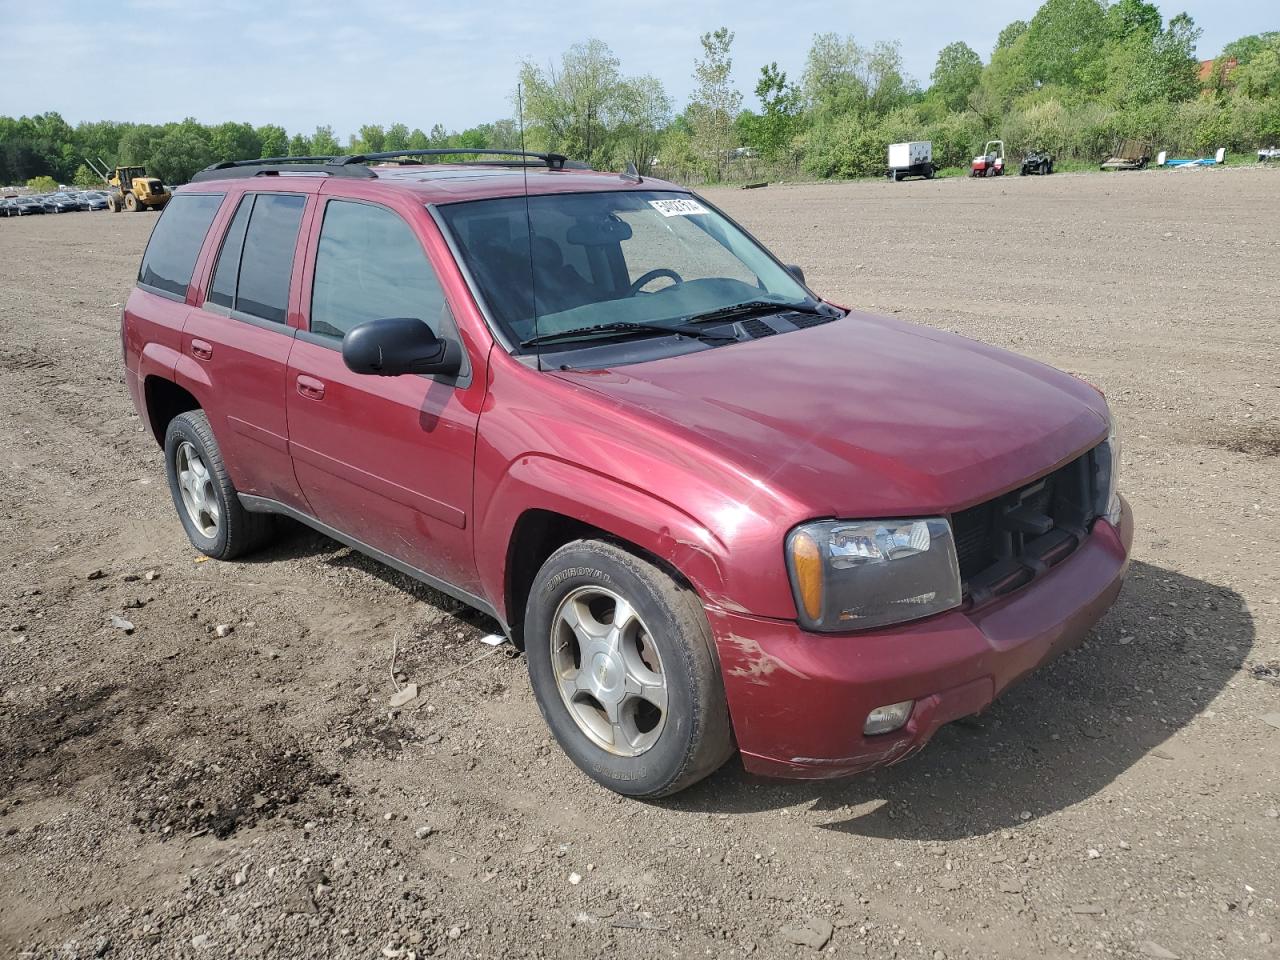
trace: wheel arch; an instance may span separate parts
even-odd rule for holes
[[[526,607],[530,591],[538,572],[550,556],[566,544],[579,540],[598,540],[612,544],[650,563],[668,575],[681,587],[698,594],[698,590],[682,570],[668,559],[635,542],[603,528],[552,510],[541,508],[531,508],[524,511],[516,520],[507,545],[503,591],[504,609],[512,640],[521,650],[524,646],[523,631]]]
[[[486,593],[504,615],[514,640],[520,641],[529,586],[545,559],[563,544],[584,537],[610,541],[663,569],[678,583],[694,592],[704,603],[725,604],[724,561],[728,550],[714,533],[685,512],[653,495],[582,467],[548,457],[526,456],[515,462],[486,500],[491,508],[478,519],[476,544],[503,544],[503,548],[479,555],[481,580]]]
[[[153,437],[159,445],[163,447],[166,431],[171,421],[181,413],[203,408],[196,397],[188,390],[174,381],[158,375],[147,375],[143,383],[143,394],[148,424]]]

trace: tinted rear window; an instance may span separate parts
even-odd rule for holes
[[[169,201],[155,227],[145,252],[139,274],[139,283],[184,299],[205,236],[223,199],[224,194],[179,194]]]
[[[253,203],[253,195],[243,197],[225,236],[215,269],[211,289],[207,297],[207,301],[232,309],[234,305],[236,284],[238,276],[245,232]]]
[[[207,301],[235,311],[279,323],[286,322],[288,294],[294,255],[301,219],[306,203],[306,196],[295,194],[245,194],[223,240]]]
[[[291,274],[299,228],[306,201],[305,196],[296,194],[259,194],[256,198],[245,238],[241,259],[235,309],[277,323],[285,323]]]

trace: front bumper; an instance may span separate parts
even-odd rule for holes
[[[708,611],[716,641],[735,735],[747,769],[753,773],[792,778],[832,778],[894,763],[922,748],[941,725],[980,712],[1007,688],[1066,649],[1077,646],[1118,596],[1128,563],[1133,529],[1131,512],[1125,502],[1118,529],[1101,519],[1076,552],[1025,588],[971,611],[959,610],[887,630],[838,635],[806,633],[793,622],[768,620],[717,609]],[[907,724],[896,732],[867,737],[861,732],[868,713],[877,707],[910,699],[917,701]]]

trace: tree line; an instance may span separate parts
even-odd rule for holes
[[[523,119],[528,148],[558,151],[608,170],[627,166],[685,181],[715,181],[750,171],[821,177],[854,177],[882,173],[889,142],[930,139],[940,165],[963,165],[987,139],[1003,139],[1012,156],[1030,148],[1047,149],[1060,159],[1095,162],[1126,137],[1146,141],[1155,149],[1202,151],[1280,144],[1280,32],[1246,36],[1227,45],[1204,77],[1195,53],[1200,30],[1185,12],[1165,22],[1157,6],[1144,0],[1046,0],[1029,21],[1015,21],[1001,30],[987,58],[960,41],[942,48],[926,86],[907,75],[897,41],[864,42],[831,32],[816,34],[799,77],[791,78],[774,63],[761,65],[754,90],[760,109],[743,109],[743,94],[732,83],[734,34],[725,27],[701,36],[701,54],[691,66],[696,89],[679,113],[657,77],[626,74],[610,48],[597,38],[574,44],[554,61],[521,63],[511,113]],[[458,132],[436,125],[427,132],[401,124],[363,126],[342,143],[329,125],[291,134],[282,126],[229,122],[208,126],[191,119],[160,125],[101,121],[70,126],[55,112],[20,118],[0,117],[0,181],[17,184],[39,175],[86,185],[97,182],[83,158],[144,165],[167,182],[180,183],[215,161],[435,148],[516,149],[522,144],[518,119],[507,118]]]

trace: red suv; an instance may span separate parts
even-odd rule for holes
[[[1118,447],[1105,399],[1087,383],[1038,363],[955,335],[829,304],[711,203],[670,182],[590,171],[555,154],[501,154],[446,164],[404,154],[220,164],[177,191],[156,225],[122,319],[127,381],[138,410],[163,448],[174,504],[193,545],[213,558],[231,559],[263,543],[277,514],[294,518],[491,615],[525,652],[536,702],[565,752],[591,777],[621,794],[671,794],[715,770],[737,749],[749,771],[790,777],[829,778],[899,761],[923,746],[941,724],[981,711],[1005,688],[1082,637],[1119,593],[1133,534],[1129,510],[1117,491]]]

